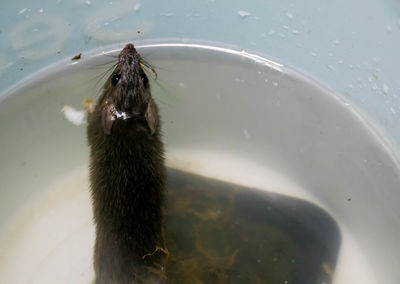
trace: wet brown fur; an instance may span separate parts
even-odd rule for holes
[[[119,284],[144,282],[149,283],[163,283],[165,279],[163,269],[167,256],[163,231],[163,220],[162,215],[166,176],[163,155],[164,151],[160,133],[160,122],[157,107],[151,96],[149,83],[141,65],[141,59],[132,44],[128,44],[119,55],[118,63],[113,73],[104,85],[103,92],[93,112],[88,115],[87,137],[90,148],[90,178],[94,217],[96,228],[96,241],[94,251],[95,284],[115,283]],[[124,113],[128,117],[119,117]]]

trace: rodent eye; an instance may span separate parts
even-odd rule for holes
[[[146,75],[143,73],[140,74],[141,78],[142,81],[144,86],[147,87],[148,83],[148,79]]]
[[[117,73],[113,75],[111,82],[114,87],[119,81],[121,76],[121,75]]]

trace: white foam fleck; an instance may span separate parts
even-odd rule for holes
[[[286,15],[288,19],[293,19],[293,14],[289,12],[286,14]]]
[[[85,123],[86,121],[85,114],[83,110],[78,110],[70,106],[67,105],[62,108],[62,111],[66,120],[77,126],[79,126]]]

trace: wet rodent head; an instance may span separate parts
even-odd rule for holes
[[[149,80],[142,66],[147,66],[133,45],[128,43],[120,53],[118,57],[118,61],[112,73],[105,84],[103,93],[97,105],[101,108],[102,116],[102,125],[106,134],[111,134],[111,129],[115,120],[144,120],[147,124],[150,134],[154,134],[157,126],[158,120],[156,108],[151,96]]]

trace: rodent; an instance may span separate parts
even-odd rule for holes
[[[103,91],[93,111],[88,114],[87,136],[90,149],[90,186],[96,233],[96,239],[94,249],[95,284],[112,283],[122,284],[129,283],[162,283],[166,281],[164,269],[168,254],[165,244],[163,217],[164,198],[166,183],[166,171],[164,163],[164,149],[161,137],[161,123],[157,106],[151,95],[149,80],[143,68],[146,64],[132,44],[127,44],[120,53],[113,72],[104,84]]]

